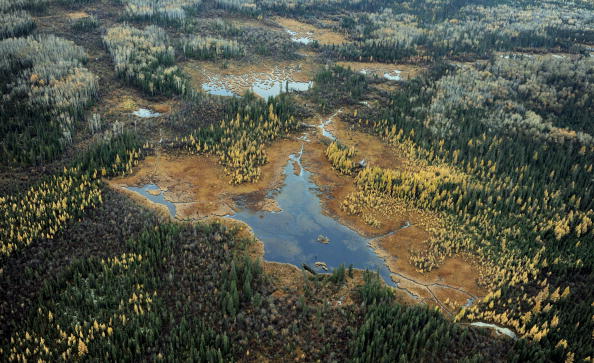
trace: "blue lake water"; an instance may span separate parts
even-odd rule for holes
[[[265,245],[265,260],[293,264],[299,267],[304,263],[321,272],[323,272],[313,264],[318,261],[326,263],[330,271],[342,264],[347,267],[352,264],[354,268],[371,270],[379,272],[380,276],[391,286],[396,286],[390,277],[390,272],[385,263],[373,250],[369,245],[369,240],[336,220],[322,213],[318,188],[310,179],[311,173],[301,167],[300,160],[300,155],[291,155],[290,160],[285,169],[286,180],[284,185],[274,196],[283,211],[277,212],[254,211],[249,209],[242,210],[229,218],[245,222],[250,225],[256,235]],[[329,244],[320,243],[316,240],[320,235],[329,238]],[[299,165],[301,171],[299,175],[295,175],[293,162]]]
[[[289,92],[294,91],[306,91],[310,89],[314,82],[309,82],[281,81],[274,81],[266,80],[264,81],[257,81],[253,83],[252,87],[252,91],[256,94],[260,96],[265,99],[276,96],[288,90]]]
[[[221,96],[231,96],[229,97],[237,96],[236,94],[222,86],[215,85],[211,83],[206,83],[202,84],[202,89],[209,94]]]
[[[323,214],[320,199],[320,191],[310,178],[312,173],[301,167],[301,153],[291,156],[284,170],[286,176],[285,183],[280,189],[272,192],[269,196],[275,199],[282,210],[278,212],[257,211],[242,207],[235,215],[228,218],[245,222],[251,227],[256,237],[264,243],[265,249],[264,260],[292,264],[301,268],[304,262],[319,272],[326,272],[315,266],[315,262],[325,262],[330,272],[342,264],[347,268],[351,265],[355,268],[376,271],[390,286],[396,286],[390,277],[390,272],[383,259],[378,256],[369,245],[370,240],[332,218]],[[172,216],[176,214],[175,204],[165,199],[162,192],[155,196],[148,191],[160,189],[155,184],[149,184],[142,187],[127,187],[127,189],[139,193],[154,202],[167,206]],[[329,243],[325,244],[318,241],[319,235],[329,238]],[[300,173],[296,176],[293,163],[299,166]]]
[[[175,204],[165,199],[163,193],[157,185],[153,184],[148,184],[142,187],[126,187],[126,189],[136,192],[142,195],[153,202],[164,205],[168,208],[170,213],[173,218],[176,214],[176,208]],[[158,190],[161,192],[157,195],[153,195],[148,191],[154,190]]]

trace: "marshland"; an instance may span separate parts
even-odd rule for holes
[[[584,361],[592,361],[594,234],[594,120],[594,5],[584,0],[459,1],[247,0],[0,0],[0,361],[126,361],[283,362]]]

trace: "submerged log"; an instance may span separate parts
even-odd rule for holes
[[[305,270],[313,274],[313,275],[317,275],[317,272],[312,268],[308,265],[304,263],[302,265],[304,270]]]

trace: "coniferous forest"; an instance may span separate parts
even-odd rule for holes
[[[593,362],[594,353],[594,2],[581,0],[0,0],[0,361],[399,362]]]

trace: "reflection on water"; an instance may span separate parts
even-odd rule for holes
[[[143,108],[139,108],[139,109],[133,112],[133,116],[134,115],[138,117],[145,118],[157,117],[161,115],[160,113],[154,112],[148,109]]]
[[[245,222],[251,227],[257,238],[263,242],[265,247],[265,260],[293,264],[301,268],[304,262],[321,273],[325,271],[315,266],[315,262],[325,262],[330,271],[342,264],[346,267],[352,264],[354,268],[376,271],[390,286],[396,286],[390,277],[390,272],[385,263],[373,250],[369,245],[370,240],[362,236],[334,219],[323,214],[320,202],[319,192],[316,186],[310,179],[311,174],[301,166],[301,154],[291,155],[284,171],[286,176],[285,185],[273,195],[282,210],[278,212],[256,211],[245,208],[229,218]],[[157,185],[149,184],[142,187],[126,187],[126,189],[136,192],[154,202],[167,206],[173,218],[176,214],[176,205],[165,199],[162,192]],[[327,238],[329,243],[322,243],[318,240],[320,236]],[[295,163],[298,167],[299,175],[295,175]]]
[[[314,40],[309,36],[299,36],[297,32],[286,29],[286,31],[290,34],[291,38],[291,40],[300,43],[305,44],[309,44]],[[308,35],[310,34],[309,32]]]
[[[230,218],[245,222],[250,225],[258,239],[265,243],[265,260],[293,264],[299,267],[304,263],[322,272],[314,263],[319,262],[325,262],[330,271],[342,264],[348,266],[352,264],[354,268],[367,269],[379,272],[381,277],[391,286],[395,285],[390,277],[390,273],[384,261],[376,255],[369,245],[369,240],[330,217],[323,214],[320,202],[319,193],[316,186],[310,179],[311,173],[301,167],[300,154],[292,155],[285,169],[286,180],[284,185],[277,193],[275,197],[282,211],[274,212],[256,211],[245,209]],[[329,238],[329,244],[321,243],[317,240],[320,235]],[[295,175],[293,162],[299,165],[300,175]]]
[[[168,208],[170,213],[174,219],[176,215],[176,208],[175,204],[165,199],[163,193],[157,185],[153,184],[148,184],[142,187],[126,187],[124,188],[138,193],[142,195],[153,202],[164,205]]]
[[[306,91],[310,89],[313,83],[314,82],[298,82],[286,80],[282,81],[274,80],[258,80],[253,83],[252,87],[252,91],[256,94],[260,96],[265,99],[276,96],[284,92],[297,91]]]
[[[215,84],[212,82],[208,82],[210,83],[206,83],[202,84],[202,89],[209,94],[213,95],[224,96],[237,96],[237,95],[223,86]]]
[[[402,79],[401,76],[401,71],[399,70],[394,70],[396,71],[384,73],[384,78],[394,81],[399,81]]]
[[[265,80],[257,80],[252,84],[251,89],[254,93],[265,99],[269,97],[274,97],[284,92],[299,91],[306,91],[310,89],[313,83],[314,82],[298,82],[287,80],[275,80],[267,79]],[[215,80],[207,83],[202,84],[202,89],[209,94],[221,96],[238,96],[234,92],[229,89],[219,80]]]

